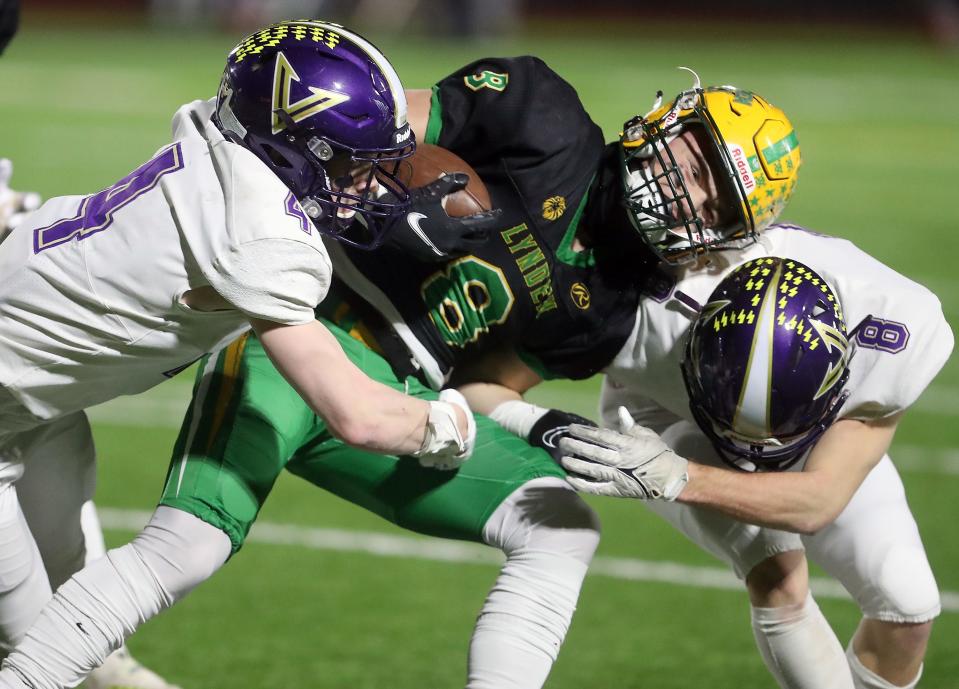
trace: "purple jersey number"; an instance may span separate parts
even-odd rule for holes
[[[905,324],[870,316],[857,328],[856,340],[859,345],[865,348],[884,351],[895,354],[905,349],[908,343],[910,335],[909,331]]]
[[[50,225],[36,229],[34,233],[34,249],[35,253],[69,242],[75,238],[79,241],[108,228],[112,224],[114,213],[157,185],[162,176],[183,168],[181,145],[177,143],[165,149],[153,158],[110,187],[83,199],[76,216],[60,220]]]

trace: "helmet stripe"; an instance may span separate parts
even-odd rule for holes
[[[398,129],[407,123],[407,102],[401,80],[388,59],[374,46],[362,37],[338,25],[315,21],[307,21],[306,24],[318,26],[345,36],[361,47],[383,73],[386,78],[394,103],[395,125]]]
[[[772,163],[786,156],[793,150],[798,148],[798,138],[793,130],[789,135],[778,141],[762,149],[762,155],[767,163]]]

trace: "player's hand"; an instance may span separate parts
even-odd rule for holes
[[[530,445],[541,448],[547,451],[558,464],[561,460],[562,454],[559,443],[564,438],[569,437],[569,430],[573,424],[595,427],[595,423],[590,420],[573,413],[555,409],[550,409],[533,425],[527,439]]]
[[[15,228],[22,220],[26,214],[38,208],[41,202],[41,196],[33,192],[19,192],[9,188],[9,182],[13,172],[13,166],[11,160],[4,158],[0,158],[0,238],[9,231]]]
[[[570,437],[561,440],[562,464],[570,473],[568,480],[573,487],[582,492],[617,497],[675,500],[688,482],[687,460],[674,453],[655,432],[647,428],[635,425],[628,412],[622,406],[619,411],[622,432],[573,424],[569,430]]]
[[[497,229],[501,212],[497,209],[459,218],[449,217],[444,208],[443,201],[445,197],[466,187],[470,177],[464,173],[449,173],[423,187],[411,189],[411,206],[409,212],[393,222],[385,244],[398,248],[419,262],[440,262],[473,252],[486,243],[492,230]]]
[[[430,402],[430,410],[426,436],[420,450],[414,454],[422,466],[442,470],[451,470],[457,468],[470,458],[474,448],[477,428],[474,417],[465,398],[456,389],[442,389],[438,401]]]

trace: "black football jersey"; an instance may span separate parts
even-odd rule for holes
[[[438,362],[445,378],[459,361],[495,347],[510,346],[542,377],[584,378],[595,374],[613,358],[631,332],[637,311],[639,279],[625,273],[616,252],[594,250],[574,251],[573,243],[604,156],[608,156],[601,131],[585,111],[575,90],[539,59],[528,57],[483,59],[463,67],[434,86],[426,141],[453,151],[472,166],[488,188],[494,208],[502,209],[501,226],[482,249],[444,264],[417,264],[389,245],[374,252],[344,249],[353,265],[385,295],[408,328]]]

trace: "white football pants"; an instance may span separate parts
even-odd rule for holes
[[[92,498],[95,485],[95,454],[89,424],[84,412],[78,412],[23,431],[4,434],[0,439],[0,654],[4,655],[19,640],[50,598],[52,591],[83,566],[85,557],[84,536],[81,527],[81,511],[84,503]]]
[[[176,602],[223,565],[230,553],[230,540],[222,531],[183,511],[160,506],[149,523],[132,543],[112,550],[77,573],[62,586],[0,671],[1,688],[61,689],[76,685],[143,623]],[[508,557],[480,614],[471,643],[467,686],[471,689],[539,689],[546,678],[570,624],[583,578],[599,540],[598,522],[591,509],[559,478],[540,478],[521,486],[494,511],[484,528],[484,541],[503,549]]]

